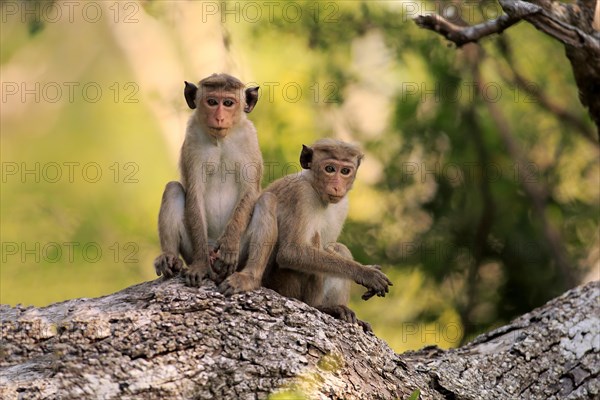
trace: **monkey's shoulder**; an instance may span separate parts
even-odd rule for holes
[[[305,203],[313,197],[316,197],[316,193],[310,182],[304,176],[301,171],[300,173],[292,174],[279,178],[268,186],[265,191],[273,193],[276,197],[278,201],[287,204],[301,204]]]

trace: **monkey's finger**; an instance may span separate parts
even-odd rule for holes
[[[199,276],[196,272],[192,272],[189,276],[190,276],[190,285],[196,287],[200,286],[199,285],[199,280],[200,282]]]
[[[339,319],[346,322],[350,323],[352,322],[351,317],[348,311],[349,310],[343,309],[345,308],[340,308],[338,311]]]
[[[392,286],[393,284],[391,281],[383,272],[379,271],[378,275],[382,282],[384,284]]]
[[[207,272],[207,275],[209,279],[215,281],[213,282],[219,283],[222,281],[220,272],[217,267],[218,260],[214,265],[210,265]]]
[[[228,251],[223,253],[222,256],[223,263],[227,266],[228,270],[228,272],[232,273],[233,271],[230,272],[231,269],[236,267],[238,263],[238,253],[237,249],[232,251]]]
[[[355,324],[359,323],[357,321],[356,314],[352,311],[350,310],[348,317],[351,323]]]
[[[372,290],[370,289],[362,295],[361,298],[366,301],[373,297],[376,293]]]
[[[228,276],[233,274],[235,271],[237,266],[237,262],[234,262],[234,263],[227,265],[226,272]]]
[[[191,273],[189,273],[186,278],[187,278],[187,282],[189,286],[195,286],[194,275]]]
[[[225,281],[221,283],[218,288],[219,290],[223,295],[228,297],[232,295],[235,292],[229,283]]]
[[[367,322],[360,320],[358,320],[358,324],[362,327],[364,332],[373,332],[371,325]]]

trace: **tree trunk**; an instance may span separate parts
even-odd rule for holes
[[[1,306],[2,329],[0,351],[0,397],[4,399],[34,398],[154,399],[177,398],[215,399],[256,399],[278,392],[285,399],[294,392],[321,399],[406,399],[418,388],[423,399],[596,398],[600,392],[598,377],[600,368],[599,281],[576,288],[506,326],[481,336],[462,348],[446,351],[433,347],[400,355],[394,353],[383,341],[353,325],[338,321],[298,301],[284,298],[266,288],[225,299],[210,283],[198,289],[186,287],[179,278],[142,283],[101,298],[71,300],[41,308]]]

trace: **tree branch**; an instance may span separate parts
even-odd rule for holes
[[[596,38],[586,33],[572,24],[568,17],[572,14],[566,5],[556,1],[544,0],[527,1],[519,0],[499,0],[500,5],[507,14],[528,21],[537,29],[562,42],[563,44],[578,48],[585,47],[595,50],[596,52],[600,51],[600,41]]]
[[[567,45],[579,48],[587,47],[600,52],[600,40],[586,33],[563,18],[555,16],[569,15],[564,5],[546,0],[537,1],[538,3],[519,0],[498,0],[506,14],[497,18],[475,25],[460,26],[452,23],[442,16],[433,14],[427,15],[420,15],[414,18],[415,23],[422,28],[428,29],[437,32],[460,47],[468,43],[477,42],[484,37],[500,33],[523,19],[527,21],[543,32]],[[547,11],[544,7],[553,8]]]
[[[199,288],[186,287],[180,278],[142,283],[101,298],[71,300],[41,308],[0,306],[0,399],[88,398],[117,399],[161,399],[170,398],[221,399],[264,399],[276,392],[280,398],[294,397],[344,399],[406,399],[418,388],[423,399],[572,398],[590,398],[599,392],[600,348],[597,343],[600,284],[596,282],[577,288],[503,327],[479,337],[463,348],[445,351],[430,346],[419,352],[398,355],[374,335],[364,333],[360,327],[336,320],[299,301],[287,299],[265,289],[224,298],[210,282]],[[458,334],[456,325],[448,324],[446,334]]]
[[[439,15],[431,14],[429,15],[421,15],[414,18],[415,23],[422,28],[432,30],[442,35],[447,39],[455,43],[458,48],[468,43],[476,42],[480,39],[495,33],[500,33],[516,23],[521,19],[517,18],[505,14],[496,19],[487,21],[483,23],[472,26],[460,26],[452,23]]]
[[[560,41],[565,45],[566,53],[571,63],[578,88],[581,103],[588,108],[600,137],[600,67],[600,35],[594,29],[600,19],[600,5],[592,0],[578,0],[576,4],[564,4],[558,1],[550,0],[498,0],[505,14],[494,20],[490,20],[474,26],[463,26],[457,25],[438,15],[425,15],[417,16],[414,20],[420,27],[432,30],[442,35],[453,42],[459,47],[467,43],[475,42],[484,37],[492,34],[501,32],[522,19],[532,24],[535,28]]]

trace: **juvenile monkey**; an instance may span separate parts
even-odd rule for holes
[[[260,247],[261,260],[249,259],[245,268],[233,274],[220,284],[219,288],[225,295],[257,288],[262,284],[285,296],[299,299],[312,306],[341,320],[359,324],[366,330],[370,330],[369,324],[356,319],[355,313],[347,307],[351,280],[369,289],[362,297],[366,300],[375,295],[384,296],[392,283],[377,265],[363,265],[353,260],[349,249],[337,241],[348,211],[348,199],[346,195],[351,188],[363,155],[356,146],[332,139],[322,139],[310,147],[304,145],[299,160],[303,169],[300,173],[281,178],[265,189],[256,208],[269,207],[269,211],[259,210],[272,218],[262,221],[260,236],[255,235],[251,241]],[[250,227],[256,222],[253,217]]]
[[[188,284],[197,286],[206,275],[214,276],[215,272],[211,268],[211,261],[218,258],[216,265],[221,269],[215,273],[225,276],[233,272],[239,260],[241,237],[247,226],[256,200],[259,193],[263,167],[255,127],[245,114],[252,111],[258,100],[258,87],[244,88],[243,83],[236,78],[226,74],[214,74],[198,82],[198,86],[185,81],[184,96],[189,107],[195,110],[188,123],[180,157],[181,182],[172,181],[167,184],[163,194],[158,221],[158,229],[162,252],[154,261],[156,273],[169,277],[183,270]],[[180,254],[188,267],[184,269]]]

